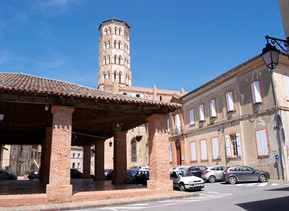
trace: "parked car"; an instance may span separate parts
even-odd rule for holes
[[[130,184],[134,183],[134,178],[136,174],[138,171],[135,169],[128,169],[127,172],[127,183]]]
[[[188,171],[195,176],[200,177],[201,177],[201,176],[203,172],[207,167],[205,166],[192,166],[188,168]]]
[[[202,178],[198,177],[195,176],[188,171],[171,171],[170,173],[170,177],[173,182],[173,187],[176,188],[177,188],[182,191],[189,190],[200,190],[204,188],[205,184],[204,185],[204,181]]]
[[[35,179],[39,179],[39,172],[37,171],[31,171],[28,175],[28,179],[31,180]]]
[[[108,180],[112,180],[113,174],[113,170],[111,169],[104,169],[104,175],[107,181]]]
[[[17,180],[17,176],[8,172],[4,170],[0,170],[0,180]]]
[[[188,170],[188,167],[186,166],[180,165],[178,165],[173,167],[169,170],[172,171],[184,171]]]
[[[206,181],[210,181],[208,182],[213,183],[217,181],[221,181],[222,180],[223,172],[226,168],[225,166],[219,165],[218,166],[214,166],[208,167],[202,172],[201,177]]]
[[[141,170],[137,171],[137,172],[134,177],[134,183],[136,184],[140,184],[147,185],[147,180],[149,180],[149,171],[147,170]]]
[[[238,182],[250,181],[254,181],[265,182],[269,179],[270,179],[270,175],[269,172],[258,170],[255,169],[249,166],[235,166],[231,167],[227,167],[223,174],[222,180],[226,182],[226,183],[235,184]]]
[[[70,169],[70,177],[73,178],[81,178],[82,177],[82,173],[77,169]]]

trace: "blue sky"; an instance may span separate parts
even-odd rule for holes
[[[264,36],[267,34],[274,37],[284,38],[283,30],[277,0],[164,0],[0,0],[0,72],[20,72],[74,83],[91,87],[97,87],[99,24],[103,21],[114,18],[126,21],[130,26],[132,84],[136,86],[149,87],[157,86],[157,88],[190,91],[228,70],[247,60],[261,52],[266,43]]]

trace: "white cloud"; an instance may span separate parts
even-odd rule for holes
[[[38,3],[39,6],[46,7],[54,7],[63,8],[74,2],[78,1],[76,0],[50,0],[46,1],[42,1]]]

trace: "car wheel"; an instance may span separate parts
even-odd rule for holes
[[[263,174],[262,173],[259,177],[259,181],[262,183],[266,182],[267,181],[267,177]]]
[[[208,180],[210,183],[214,183],[216,181],[216,177],[214,176],[210,176]]]
[[[229,176],[229,183],[232,184],[236,184],[237,182],[237,180],[235,176],[231,176],[230,178]]]
[[[179,183],[179,190],[181,191],[185,191],[186,190],[185,187],[184,183],[180,182],[182,183]]]

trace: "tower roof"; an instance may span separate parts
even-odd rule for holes
[[[111,22],[116,21],[114,22],[119,22],[124,24],[129,28],[127,29],[131,29],[129,25],[124,21],[116,19],[112,18],[114,19],[111,19],[101,22],[98,29],[99,31],[100,29],[104,23]]]

